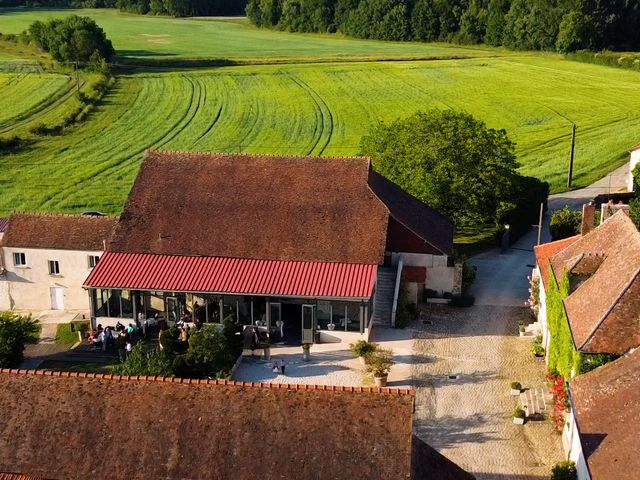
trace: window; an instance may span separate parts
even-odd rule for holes
[[[99,260],[100,257],[96,255],[89,255],[88,258],[88,268],[90,269],[94,268],[97,264]]]
[[[52,275],[59,275],[60,273],[59,266],[59,262],[54,260],[50,260],[48,261],[49,269],[49,274]]]
[[[14,265],[17,266],[26,266],[26,257],[25,253],[19,252],[14,252],[13,255]]]

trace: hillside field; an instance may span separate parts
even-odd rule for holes
[[[495,55],[496,49],[458,46],[446,44],[429,44],[409,42],[391,42],[360,40],[328,35],[296,34],[253,28],[245,18],[184,18],[180,19],[158,16],[145,16],[122,13],[114,9],[17,9],[0,9],[0,34],[17,34],[27,29],[32,22],[76,14],[91,17],[101,26],[112,41],[119,57],[147,58],[171,60],[182,58],[195,58],[263,61],[293,59],[300,61],[371,59],[415,59],[461,57]]]
[[[627,149],[638,142],[640,127],[640,77],[637,72],[567,61],[555,55],[527,54],[448,60],[321,63],[296,63],[293,52],[289,64],[250,65],[167,72],[148,70],[119,76],[113,88],[84,122],[56,136],[28,136],[28,126],[39,121],[49,122],[64,109],[74,83],[67,74],[0,73],[0,127],[0,133],[25,135],[33,140],[23,151],[0,155],[0,216],[18,209],[77,212],[88,209],[119,213],[135,176],[145,148],[311,155],[357,155],[361,138],[377,121],[390,121],[429,108],[454,108],[464,110],[485,121],[490,127],[504,128],[515,142],[522,172],[551,182],[554,192],[565,189],[572,121],[578,125],[574,186],[585,186],[627,161]],[[262,47],[239,40],[228,49],[252,48],[255,56]],[[136,17],[148,21],[189,23],[196,20]],[[278,37],[289,34],[255,30],[239,25],[243,31]],[[201,22],[222,28],[235,24],[207,20]],[[374,49],[398,44],[367,42]],[[328,43],[344,41],[328,37],[314,36]],[[291,35],[298,42],[307,36]],[[0,15],[0,32],[6,17]]]

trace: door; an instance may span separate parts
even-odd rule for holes
[[[302,343],[308,343],[310,344],[314,343],[315,317],[313,305],[302,305]]]
[[[51,307],[52,310],[64,310],[64,295],[63,288],[59,287],[50,287]]]
[[[167,297],[166,299],[167,315],[167,319],[170,325],[176,324],[180,318],[180,305],[177,297]]]
[[[283,334],[283,326],[281,318],[281,303],[270,303],[269,306],[270,312],[269,319],[269,323],[268,327],[271,328],[272,326],[277,328],[281,335],[282,338]]]

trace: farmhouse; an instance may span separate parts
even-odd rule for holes
[[[391,325],[394,300],[403,268],[410,267],[414,293],[423,286],[442,291],[454,291],[459,288],[460,268],[452,264],[453,223],[374,172],[367,158],[326,158],[148,151],[103,259],[86,280],[94,322],[108,324],[123,318],[156,318],[172,321],[185,320],[219,322],[231,314],[245,325],[261,325],[284,334],[289,340],[305,343],[351,341],[368,336],[374,321]]]
[[[53,479],[223,479],[227,480],[255,478],[272,479],[425,479],[473,480],[472,476],[412,436],[413,389],[255,384],[218,380],[188,380],[174,378],[130,377],[63,372],[0,370],[1,403],[3,414],[0,418],[0,472],[22,472]]]
[[[30,213],[14,213],[7,221],[8,226],[0,244],[0,310],[7,309],[29,310],[34,311],[50,309],[88,311],[89,307],[82,285],[88,274],[96,265],[104,249],[104,244],[110,238],[117,218],[108,216],[94,217],[90,216]]]
[[[540,321],[544,338],[544,346],[549,346],[550,334],[546,317],[546,295],[551,281],[560,284],[566,271],[570,279],[569,295],[562,301],[575,348],[580,352],[590,354],[600,353],[623,354],[633,348],[640,346],[640,234],[630,218],[623,212],[618,212],[592,231],[583,228],[583,235],[536,247],[537,273],[540,283]],[[586,223],[590,225],[589,210],[585,208]]]

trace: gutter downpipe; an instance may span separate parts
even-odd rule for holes
[[[391,319],[392,328],[396,326],[396,317],[397,305],[399,293],[400,283],[403,266],[403,257],[401,254],[398,261],[396,277],[393,302],[392,308]]]

